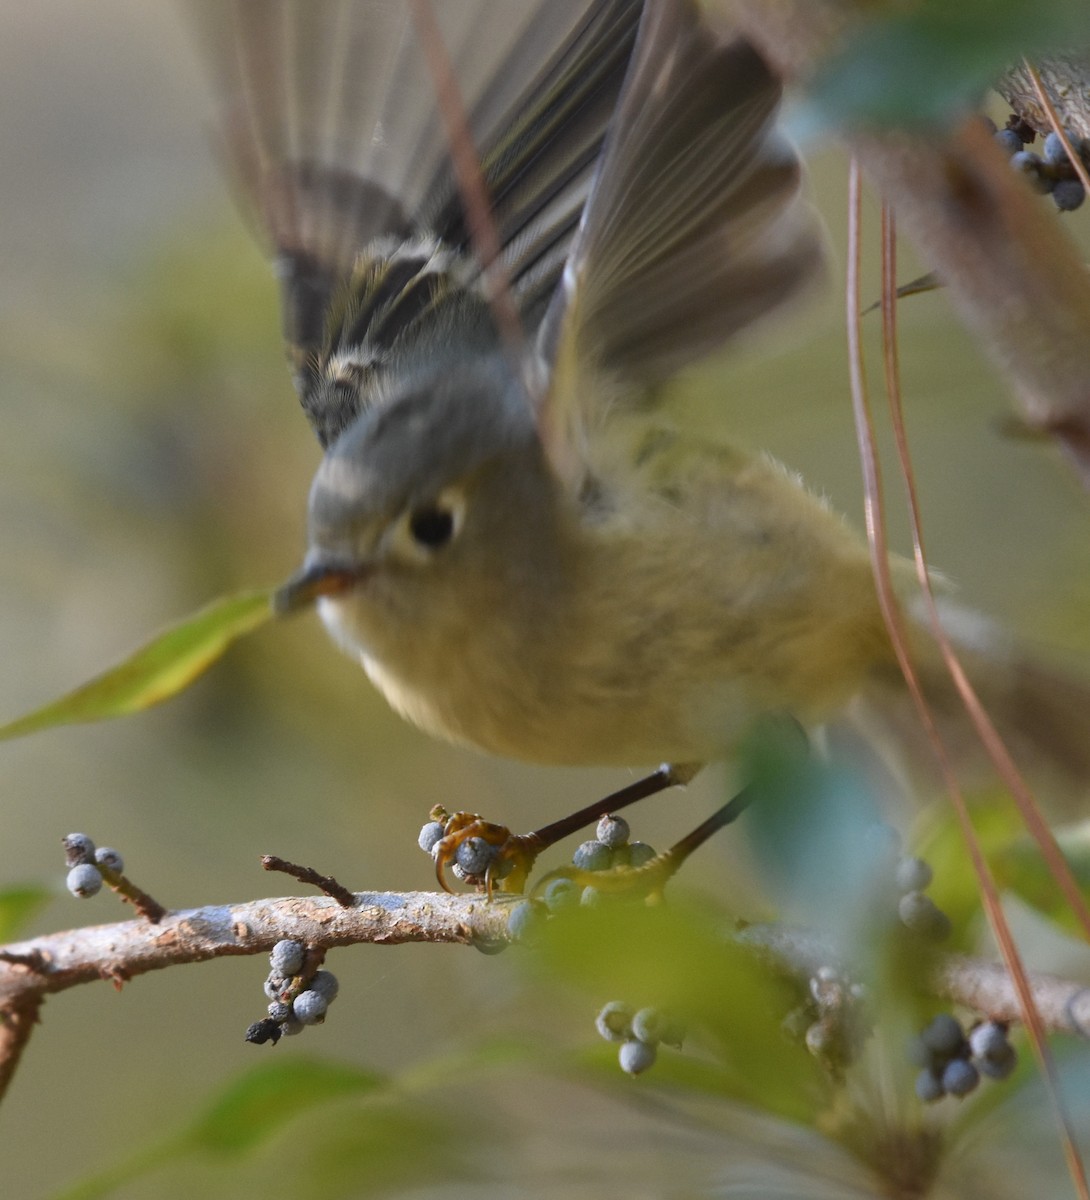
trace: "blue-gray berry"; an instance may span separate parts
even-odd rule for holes
[[[580,897],[580,905],[583,907],[593,907],[602,903],[603,899],[603,893],[597,888],[592,886],[588,886],[582,889]]]
[[[976,1065],[981,1074],[995,1080],[1004,1080],[1012,1074],[1017,1065],[1017,1052],[1009,1042],[1004,1044],[1004,1049],[993,1053],[989,1056],[976,1059]]]
[[[901,897],[898,904],[898,912],[901,920],[906,927],[920,935],[936,941],[945,939],[950,933],[951,928],[949,919],[926,894],[918,891],[909,891]]]
[[[1043,157],[1046,162],[1055,165],[1065,162],[1068,157],[1060,136],[1053,130],[1045,137],[1043,145]]]
[[[472,836],[460,842],[455,853],[455,864],[470,877],[483,877],[496,854],[496,847],[480,836]]]
[[[1005,1026],[993,1021],[984,1021],[977,1025],[969,1032],[968,1039],[971,1052],[974,1058],[990,1058],[1003,1055],[1010,1047]]]
[[[424,852],[431,854],[435,846],[445,835],[445,828],[442,822],[436,821],[429,821],[423,825],[418,837],[418,844]]]
[[[280,1024],[280,1031],[283,1036],[294,1036],[302,1032],[305,1026],[300,1020],[293,1016],[288,1018]]]
[[[289,1004],[277,1000],[269,1003],[267,1010],[269,1018],[278,1022],[282,1022],[288,1019],[292,1015],[292,1010]]]
[[[624,1041],[619,1049],[618,1056],[621,1069],[631,1076],[635,1076],[647,1070],[655,1063],[657,1056],[657,1051],[655,1046],[636,1040]]]
[[[596,1016],[596,1029],[606,1041],[625,1041],[631,1038],[632,1034],[631,1022],[635,1014],[633,1008],[624,1002],[615,1001],[607,1003]]]
[[[327,999],[314,990],[309,989],[300,993],[293,1002],[292,1008],[293,1016],[304,1025],[320,1023],[324,1018],[329,1005]]]
[[[507,934],[512,941],[521,942],[530,940],[544,917],[540,906],[532,901],[524,899],[513,904],[507,918]]]
[[[954,1058],[943,1069],[941,1080],[944,1090],[951,1095],[962,1097],[969,1094],[978,1086],[980,1077],[977,1068],[970,1061],[960,1058]]]
[[[933,876],[932,869],[926,861],[918,857],[905,855],[901,858],[896,869],[895,878],[897,889],[901,894],[916,891],[924,891],[932,881]]]
[[[612,865],[612,852],[610,847],[600,840],[592,839],[582,843],[577,847],[572,856],[572,862],[575,867],[587,871],[601,871],[609,869]]]
[[[1083,184],[1077,179],[1058,180],[1052,191],[1053,200],[1060,211],[1073,211],[1079,208],[1085,200],[1085,190]]]
[[[557,877],[546,885],[542,894],[542,900],[550,912],[556,912],[577,904],[579,900],[579,890],[573,880],[563,877]]]
[[[95,850],[94,857],[96,864],[118,874],[122,874],[124,870],[124,861],[119,851],[112,847],[101,847]]]
[[[925,1103],[933,1103],[941,1099],[946,1094],[941,1079],[929,1068],[921,1071],[917,1076],[915,1082],[915,1092],[919,1100]]]
[[[634,868],[642,866],[656,856],[655,850],[647,843],[640,841],[634,841],[628,847],[628,865]]]
[[[71,833],[62,838],[66,859],[66,865],[70,867],[93,862],[95,851],[95,845],[92,839],[83,833]]]
[[[920,1034],[920,1039],[924,1045],[934,1053],[943,1056],[954,1056],[965,1049],[965,1039],[961,1024],[950,1013],[940,1013],[933,1018]]]
[[[305,955],[305,947],[303,943],[290,939],[283,939],[274,944],[270,951],[269,958],[271,974],[283,978],[287,978],[298,974],[302,968]]]
[[[1022,151],[1023,143],[1021,139],[1014,130],[1008,128],[999,131],[994,135],[996,143],[1009,155]]]
[[[331,971],[323,969],[316,972],[309,984],[309,989],[318,993],[330,1004],[335,1000],[339,992],[339,980]]]
[[[66,885],[71,894],[81,899],[93,896],[101,890],[103,882],[102,876],[97,867],[89,863],[82,863],[70,868],[66,878]]]
[[[596,830],[597,839],[611,847],[622,845],[628,841],[630,833],[629,823],[621,816],[610,814],[606,814],[600,818]]]
[[[278,1001],[287,989],[290,981],[270,973],[266,979],[263,986],[266,997],[271,1001]]]

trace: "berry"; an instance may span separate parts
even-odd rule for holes
[[[455,853],[455,864],[471,877],[483,877],[496,853],[496,848],[482,837],[474,836],[466,839],[459,844]]]
[[[1012,1074],[1017,1065],[1017,1051],[1008,1043],[1004,1043],[1004,1050],[976,1060],[976,1065],[981,1074],[995,1080],[1004,1080]]]
[[[1021,138],[1011,129],[1004,129],[999,131],[995,135],[995,141],[1008,155],[1012,155],[1022,150],[1023,144]]]
[[[445,834],[445,828],[442,822],[436,821],[429,821],[423,825],[418,837],[418,844],[425,853],[431,854],[436,844]]]
[[[923,892],[932,881],[933,875],[930,865],[921,858],[913,856],[903,856],[897,865],[895,877],[897,889],[902,894],[910,892]]]
[[[901,897],[898,906],[898,912],[901,920],[906,927],[920,935],[936,941],[945,939],[951,930],[949,918],[934,903],[928,896],[918,891],[910,891]]]
[[[267,998],[271,1001],[278,1001],[287,989],[289,981],[271,973],[267,978],[263,986],[264,992]]]
[[[661,1041],[661,1031],[665,1024],[664,1016],[659,1010],[653,1007],[646,1007],[637,1011],[632,1018],[631,1024],[632,1034],[636,1040],[653,1045]]]
[[[627,821],[622,817],[610,814],[606,814],[600,818],[596,830],[597,839],[611,847],[615,847],[627,843],[630,833],[630,828]]]
[[[93,862],[95,851],[95,844],[87,835],[80,833],[71,833],[62,839],[66,857],[66,865],[70,867]]]
[[[580,905],[584,907],[593,907],[599,905],[603,899],[603,894],[598,888],[591,886],[583,888],[580,898]]]
[[[932,1070],[928,1068],[919,1073],[915,1082],[915,1092],[919,1100],[925,1103],[933,1103],[941,1099],[945,1093],[942,1081],[938,1078]]]
[[[1077,179],[1059,180],[1053,189],[1052,193],[1055,204],[1060,211],[1073,211],[1081,206],[1085,199],[1085,190],[1083,184]]]
[[[309,989],[300,993],[295,999],[292,1006],[293,1016],[304,1025],[320,1023],[324,1018],[328,1007],[328,1000],[316,991]]]
[[[971,1052],[974,1058],[985,1059],[1001,1056],[1010,1049],[1005,1027],[997,1022],[986,1021],[977,1025],[969,1032],[968,1039]]]
[[[273,1001],[268,1006],[267,1010],[269,1019],[281,1023],[290,1017],[292,1013],[291,1006],[286,1003],[279,1001]]]
[[[577,903],[579,898],[578,894],[579,890],[573,881],[564,877],[559,877],[550,881],[546,886],[542,895],[542,900],[550,912],[556,912],[572,906]]]
[[[119,874],[123,873],[124,865],[122,855],[113,847],[102,847],[95,850],[94,857],[96,863],[108,870]]]
[[[305,954],[305,946],[300,942],[289,939],[284,939],[277,942],[272,948],[269,955],[271,974],[283,978],[287,978],[298,974],[303,965]]]
[[[952,1057],[962,1052],[965,1046],[965,1040],[962,1028],[957,1019],[948,1013],[941,1013],[934,1017],[920,1034],[920,1040],[932,1053],[945,1057]]]
[[[89,863],[80,863],[69,870],[66,879],[66,886],[73,895],[81,899],[93,896],[101,890],[103,881],[102,876],[97,867]]]
[[[657,1052],[655,1046],[636,1040],[622,1042],[618,1055],[621,1069],[630,1075],[635,1076],[649,1069],[657,1059]]]
[[[807,1028],[804,1040],[807,1048],[812,1055],[820,1058],[829,1055],[835,1047],[837,1038],[835,1028],[824,1019],[813,1023]]]
[[[612,866],[612,852],[610,847],[601,841],[594,839],[583,842],[577,847],[572,856],[572,864],[583,871],[600,871],[608,869]]]
[[[529,900],[524,899],[515,903],[510,910],[507,921],[507,932],[510,939],[517,942],[524,942],[531,939],[535,930],[542,918],[540,906]]]
[[[950,1061],[943,1070],[941,1080],[942,1086],[946,1092],[952,1095],[961,1097],[969,1094],[978,1086],[980,1077],[976,1067],[968,1059],[956,1058]]]
[[[333,973],[324,969],[316,972],[309,984],[309,989],[320,994],[329,1005],[335,1000],[339,992],[339,981]]]
[[[634,1014],[632,1007],[624,1002],[614,1001],[606,1004],[596,1017],[596,1027],[600,1035],[607,1041],[626,1041],[632,1037],[632,1021]]]
[[[303,1031],[304,1025],[301,1021],[294,1017],[290,1017],[279,1025],[280,1031],[283,1036],[295,1036]]]
[[[250,1025],[246,1031],[244,1040],[250,1044],[262,1045],[271,1041],[275,1046],[283,1032],[277,1022],[270,1019],[264,1019]]]
[[[1043,145],[1043,156],[1045,161],[1051,164],[1056,165],[1066,162],[1068,158],[1067,152],[1059,135],[1054,130],[1045,137]],[[1071,138],[1070,131],[1067,136]]]
[[[650,845],[641,841],[631,842],[628,848],[628,865],[634,868],[639,867],[656,857],[656,853]]]

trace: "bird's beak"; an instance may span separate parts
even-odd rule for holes
[[[331,563],[316,562],[306,565],[273,593],[272,604],[275,613],[280,616],[296,613],[311,606],[321,597],[341,595],[349,591],[362,581],[367,572],[365,567]]]

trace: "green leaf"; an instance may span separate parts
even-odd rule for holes
[[[822,1101],[823,1089],[815,1059],[803,1048],[786,1042],[780,1021],[795,1002],[795,993],[750,951],[734,943],[723,931],[723,915],[688,906],[674,896],[668,905],[649,907],[618,902],[569,911],[547,923],[528,969],[542,972],[547,981],[573,983],[600,1004],[617,999],[639,1008],[650,1004],[676,1014],[716,1044],[721,1067],[716,1073],[718,1091],[789,1119],[809,1125]]]
[[[329,1062],[293,1060],[263,1064],[232,1082],[198,1118],[181,1140],[190,1147],[225,1154],[242,1154],[273,1134],[284,1124],[306,1110],[347,1095],[373,1093],[387,1086],[386,1077],[354,1068]]]
[[[1067,932],[1078,935],[1082,928],[1048,869],[1037,845],[1028,835],[1022,835],[1001,848],[993,856],[992,863],[998,880],[1003,887],[1012,891]],[[1054,831],[1057,842],[1085,899],[1090,903],[1090,820]]]
[[[0,892],[0,942],[7,942],[17,936],[20,931],[52,897],[52,893],[44,888],[32,886],[8,888]]]
[[[926,0],[907,11],[899,10],[864,23],[817,73],[810,88],[810,107],[819,124],[919,125],[940,123],[977,104],[988,86],[1012,63],[1024,56],[1090,42],[1090,6],[1083,0]]]
[[[161,633],[116,666],[51,703],[0,727],[0,740],[10,739],[60,725],[96,721],[131,714],[161,703],[184,689],[214,663],[235,640],[267,623],[273,616],[270,591],[251,591],[219,599],[183,621]]]

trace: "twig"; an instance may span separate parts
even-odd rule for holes
[[[295,864],[274,855],[263,855],[260,863],[265,870],[284,873],[300,882],[314,886],[324,894],[335,900],[343,907],[350,908],[354,906],[356,899],[355,894],[331,876],[322,875],[313,868]]]

